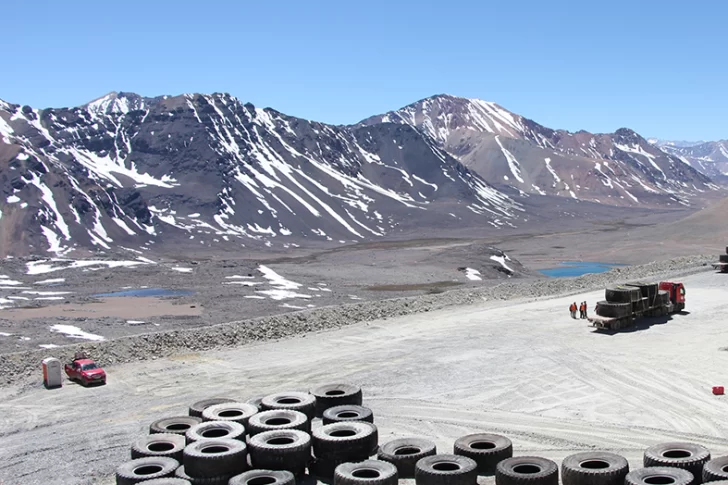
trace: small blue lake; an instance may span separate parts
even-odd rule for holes
[[[627,266],[622,264],[618,264],[595,262],[562,262],[560,267],[540,270],[541,273],[550,277],[576,277],[586,274],[606,272],[614,267]]]
[[[185,296],[190,295],[194,292],[186,290],[172,290],[160,288],[143,288],[141,289],[132,289],[108,293],[95,294],[94,297],[152,297],[175,296]]]

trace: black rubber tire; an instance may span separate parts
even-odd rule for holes
[[[255,406],[259,409],[260,412],[261,408],[261,404],[262,398],[265,396],[255,396],[257,397],[253,397],[246,400],[245,403],[254,405]]]
[[[226,476],[231,477],[247,470],[247,448],[244,442],[230,439],[207,439],[188,444],[184,451],[184,460],[185,472],[191,477],[195,478],[218,477]]]
[[[314,418],[316,413],[316,397],[310,394],[302,392],[292,392],[284,392],[268,395],[262,398],[260,408],[262,410],[273,410],[278,409],[298,411],[306,415],[310,420]]]
[[[235,476],[230,479],[227,485],[250,485],[254,485],[264,480],[266,481],[266,485],[295,485],[295,478],[293,474],[284,470],[266,470],[254,469]]]
[[[666,304],[670,302],[670,292],[667,290],[658,290],[658,302],[662,304]]]
[[[203,410],[209,407],[214,405],[219,404],[230,402],[237,402],[233,399],[229,398],[210,398],[212,399],[207,399],[196,402],[191,405],[188,410],[189,416],[202,417]]]
[[[193,485],[227,485],[230,478],[229,476],[208,477],[204,478],[193,478],[186,474],[184,466],[180,466],[175,472],[175,477],[180,478],[186,480]]]
[[[245,427],[239,423],[231,421],[206,421],[194,426],[185,434],[186,444],[205,439],[233,439],[245,441]]]
[[[551,460],[539,457],[526,456],[524,457],[515,457],[507,458],[496,465],[495,478],[496,485],[559,485],[559,473],[557,464]]]
[[[162,418],[150,424],[149,430],[150,434],[161,433],[179,434],[183,435],[193,426],[202,422],[202,418],[190,416],[180,416],[176,417]]]
[[[615,288],[609,288],[605,290],[605,298],[607,302],[614,303],[631,303],[641,299],[641,292],[638,288],[624,287],[617,287]]]
[[[182,478],[174,477],[168,477],[162,478],[157,479],[147,480],[140,482],[144,485],[191,485],[190,481]]]
[[[728,263],[728,254],[723,254],[719,255],[719,262],[724,263]]]
[[[251,404],[238,402],[229,402],[214,405],[207,407],[202,414],[203,421],[231,421],[239,423],[246,426],[251,416],[258,414],[258,408]]]
[[[644,453],[643,458],[643,465],[646,467],[671,467],[683,469],[689,471],[695,478],[695,483],[699,483],[702,479],[702,473],[704,465],[711,459],[710,451],[703,446],[691,443],[677,442],[667,442],[658,444],[648,448]]]
[[[398,481],[398,469],[392,464],[387,462],[371,460],[367,460],[357,463],[344,463],[335,468],[333,479],[334,485],[397,485]]]
[[[656,283],[632,282],[622,286],[639,288],[643,298],[648,298],[650,302],[653,302],[656,296],[658,289],[658,284]]]
[[[134,485],[143,481],[158,478],[173,477],[175,471],[179,466],[179,462],[173,458],[163,457],[145,457],[128,461],[119,466],[116,470],[116,485]]]
[[[341,422],[325,425],[313,430],[312,439],[314,455],[318,458],[327,459],[347,458],[353,461],[361,461],[376,453],[378,441],[378,429],[374,424],[365,422]]]
[[[342,405],[328,408],[323,412],[322,421],[324,425],[336,422],[359,421],[374,423],[374,418],[371,409],[358,405]]]
[[[632,307],[632,303],[612,303],[605,301],[601,301],[597,303],[597,314],[600,316],[607,317],[622,318],[631,315]]]
[[[625,477],[629,471],[629,463],[623,456],[606,452],[583,452],[567,456],[561,463],[561,479],[563,485],[623,485]]]
[[[308,417],[301,412],[289,410],[270,410],[257,413],[248,420],[247,433],[250,437],[259,433],[267,431],[286,429],[297,429],[309,433],[311,429],[311,423]]]
[[[723,481],[728,480],[728,456],[723,456],[721,457],[717,457],[705,463],[702,473],[702,481],[706,482]]]
[[[728,245],[726,248],[726,254],[728,254]]]
[[[496,465],[501,461],[505,459],[513,456],[513,448],[511,440],[504,436],[493,434],[478,433],[465,436],[460,438],[454,443],[453,450],[454,454],[471,458],[478,464],[478,474],[491,474],[495,472]]]
[[[256,469],[279,470],[286,470],[297,476],[304,474],[311,458],[311,436],[302,430],[288,430],[276,430],[259,433],[249,439],[248,449],[252,466]]]
[[[430,440],[419,438],[402,438],[390,441],[380,446],[378,450],[377,456],[379,460],[388,462],[394,465],[397,469],[399,478],[413,478],[415,474],[415,465],[421,459],[427,456],[431,456],[437,454],[436,444]]]
[[[477,479],[478,475],[477,464],[474,460],[464,456],[444,454],[423,457],[416,463],[415,472],[415,481],[416,485],[477,485]]]
[[[354,385],[342,383],[335,383],[333,384],[326,384],[313,388],[308,392],[315,397],[315,415],[321,417],[325,410],[335,406],[348,405],[362,405],[362,392],[360,387]]]
[[[131,445],[131,458],[136,459],[146,457],[169,457],[181,462],[184,449],[186,445],[185,437],[181,435],[168,433],[155,433],[138,439]]]
[[[667,467],[646,467],[632,470],[625,476],[624,485],[651,485],[655,483],[664,483],[672,485],[688,485],[693,482],[694,476],[689,471],[677,468]]]

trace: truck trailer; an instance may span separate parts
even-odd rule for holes
[[[596,315],[588,318],[592,326],[598,329],[611,330],[619,330],[633,326],[638,318],[662,316],[680,312],[685,309],[685,288],[683,284],[678,282],[670,282],[650,283],[637,282],[606,289],[605,294],[605,300],[597,303],[595,311]]]

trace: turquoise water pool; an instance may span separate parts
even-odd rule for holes
[[[614,267],[626,266],[622,264],[618,264],[597,262],[562,262],[560,267],[540,270],[541,273],[550,277],[577,277],[585,274],[606,272]]]

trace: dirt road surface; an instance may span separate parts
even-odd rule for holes
[[[643,449],[662,441],[692,441],[708,446],[715,456],[728,454],[728,397],[711,395],[713,385],[727,385],[728,351],[727,300],[728,276],[707,272],[683,278],[687,288],[687,312],[666,322],[653,321],[628,332],[612,334],[597,333],[582,320],[569,319],[567,307],[573,301],[587,300],[591,309],[603,292],[533,301],[500,301],[366,323],[290,339],[247,346],[233,350],[195,354],[110,368],[107,386],[87,389],[67,382],[61,390],[15,387],[0,389],[0,484],[48,485],[113,484],[113,469],[128,458],[130,444],[154,419],[183,414],[194,400],[217,396],[247,398],[280,390],[303,390],[320,383],[343,381],[361,385],[380,431],[380,443],[402,436],[421,436],[434,438],[440,452],[451,452],[456,437],[486,430],[511,437],[516,455],[536,454],[559,461],[573,452],[597,449],[617,452],[629,458],[632,468],[640,467]],[[494,482],[491,477],[480,477],[481,485]]]

